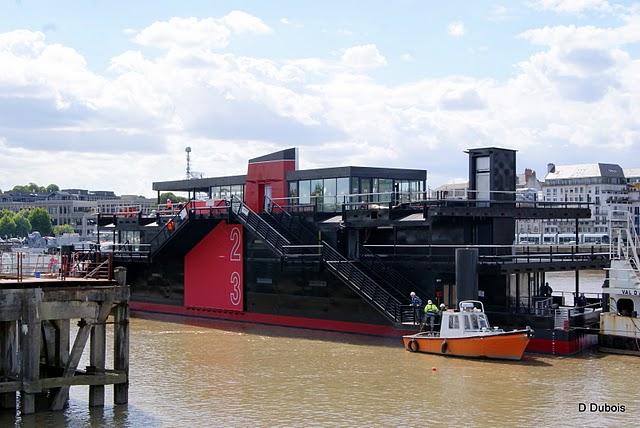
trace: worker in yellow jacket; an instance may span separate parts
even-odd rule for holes
[[[424,311],[426,318],[426,319],[429,323],[430,327],[430,331],[433,331],[435,322],[435,319],[439,312],[439,311],[438,307],[434,304],[433,304],[432,300],[428,300],[427,304],[425,307]]]

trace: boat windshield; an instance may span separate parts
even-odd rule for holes
[[[488,329],[489,327],[488,321],[485,314],[465,314],[464,317],[464,324],[465,330],[475,330]]]
[[[481,329],[485,328],[489,328],[488,319],[487,321],[486,315],[482,314],[479,314],[478,317],[479,326]]]
[[[477,314],[470,314],[469,317],[470,317],[471,327],[472,330],[477,330],[481,327],[479,327],[478,316]]]

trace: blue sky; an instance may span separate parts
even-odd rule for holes
[[[519,149],[519,168],[534,167],[542,175],[545,163],[616,162],[626,167],[640,167],[639,73],[640,9],[635,3],[600,0],[454,1],[339,1],[236,1],[40,2],[21,0],[0,5],[0,133],[0,156],[16,168],[4,168],[0,175],[1,190],[26,181],[55,182],[67,187],[113,188],[120,193],[150,193],[151,181],[182,177],[184,146],[192,145],[195,168],[210,176],[245,172],[247,157],[299,145],[303,168],[349,164],[426,168],[433,186],[466,176],[465,148],[487,145]],[[51,161],[65,157],[62,166]]]

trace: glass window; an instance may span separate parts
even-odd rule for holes
[[[299,181],[298,185],[299,189],[299,203],[302,204],[310,204],[311,202],[310,196],[311,196],[310,184],[310,180],[302,180],[304,181]]]
[[[324,188],[323,197],[324,195],[323,211],[328,212],[335,212],[336,208],[336,181],[335,177],[330,179],[324,179]]]
[[[468,315],[465,315],[463,316],[464,320],[465,330],[469,330],[471,329]]]
[[[361,178],[360,181],[361,190],[360,193],[364,194],[371,193],[371,179],[365,178]],[[369,201],[369,197],[365,196],[361,196],[360,199],[361,202],[367,202]]]
[[[230,195],[230,187],[228,186],[221,186],[220,189],[220,199],[224,199],[225,200],[229,199]]]
[[[485,315],[481,314],[482,315],[478,315],[478,319],[480,328],[489,328],[489,326]]]
[[[477,157],[476,160],[476,171],[488,171],[490,170],[490,166],[489,157]]]
[[[291,181],[293,182],[289,182],[289,195],[288,195],[290,199],[289,201],[289,205],[295,205],[299,202],[298,201],[297,197],[299,196],[298,193],[298,182],[296,181]]]
[[[469,314],[472,329],[474,330],[478,330],[479,328],[478,318],[476,314],[471,314],[470,316]]]
[[[399,193],[398,198],[400,202],[409,202],[410,200],[410,184],[408,180],[402,180],[400,181],[399,182]]]
[[[381,193],[380,198],[380,202],[390,202],[391,200],[393,189],[393,179],[379,179],[378,181],[379,193]]]
[[[337,205],[341,207],[341,204],[348,202],[344,196],[349,194],[349,178],[345,177],[337,178]]]
[[[243,195],[244,185],[234,185],[230,187],[230,192],[231,196],[233,196],[241,200],[243,200]]]
[[[380,199],[378,194],[379,192],[379,180],[378,178],[374,178],[370,181],[372,181],[372,188],[371,193],[373,193],[371,200],[373,202],[378,202]]]
[[[321,198],[323,197],[323,181],[324,180],[321,179],[317,180],[311,180],[311,203],[315,205],[316,204],[320,204],[323,202]]]
[[[350,193],[352,194],[356,194],[360,193],[360,181],[358,177],[352,177],[350,178],[351,188]]]
[[[452,329],[459,329],[460,325],[459,324],[459,320],[458,315],[450,315],[449,318],[449,328]]]
[[[212,198],[215,199],[221,199],[220,194],[220,188],[219,186],[215,186],[211,188]]]

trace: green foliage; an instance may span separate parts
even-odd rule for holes
[[[11,237],[15,236],[16,230],[16,224],[12,217],[13,216],[5,215],[0,218],[0,237]]]
[[[23,212],[15,213],[13,218],[16,226],[15,235],[18,237],[25,237],[31,232],[32,228],[31,224],[27,217],[26,218],[27,213]]]
[[[59,191],[59,187],[55,184],[51,184],[46,187],[40,186],[35,183],[30,183],[26,185],[17,185],[13,187],[12,191],[18,192],[29,193],[50,193],[54,191]]]
[[[28,219],[30,222],[33,230],[38,231],[43,236],[51,235],[52,231],[52,226],[51,219],[46,209],[42,208],[35,208],[30,210],[28,214]]]
[[[74,229],[72,225],[68,224],[60,224],[62,225],[57,225],[53,227],[53,231],[54,235],[59,236],[64,234],[65,233],[74,233]]]
[[[178,196],[171,192],[160,193],[160,202],[162,203],[166,202],[167,199],[170,199],[173,203],[186,202],[187,202],[187,198]]]

